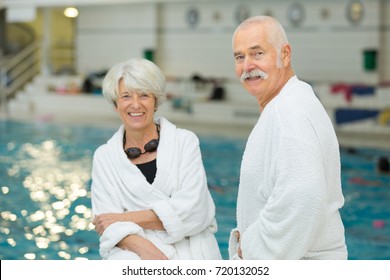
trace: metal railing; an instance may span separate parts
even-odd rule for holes
[[[1,110],[8,116],[8,107],[7,103],[10,98],[14,97],[18,90],[19,90],[36,76],[40,70],[40,55],[39,51],[40,49],[40,45],[38,41],[34,41],[21,50],[20,52],[12,56],[5,59],[4,61],[0,62],[0,96]]]

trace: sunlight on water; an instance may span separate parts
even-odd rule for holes
[[[14,156],[3,156],[2,161],[8,163],[7,175],[11,178],[22,179],[23,186],[27,191],[34,206],[21,204],[11,210],[1,212],[2,221],[0,230],[3,234],[13,236],[6,240],[9,246],[16,247],[20,246],[19,251],[27,250],[23,253],[24,259],[46,259],[44,254],[38,256],[30,246],[25,246],[27,241],[32,241],[38,249],[47,249],[51,246],[58,246],[58,259],[70,259],[75,258],[68,251],[70,247],[63,236],[70,237],[79,231],[94,229],[91,223],[91,209],[85,205],[76,202],[82,198],[89,199],[89,192],[86,188],[90,179],[91,157],[84,157],[74,160],[64,160],[64,151],[57,145],[56,141],[48,139],[38,144],[23,143]],[[1,189],[1,194],[6,197],[11,195],[15,187],[4,185]],[[6,144],[8,151],[13,151],[19,147],[13,141]],[[78,255],[88,254],[88,247],[78,248]],[[25,226],[22,230],[20,227],[22,217],[32,226]],[[19,235],[16,239],[14,230],[23,231],[24,240]],[[69,217],[71,208],[74,208],[73,214]]]

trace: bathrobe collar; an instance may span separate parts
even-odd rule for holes
[[[177,134],[176,126],[171,123],[163,117],[159,117],[155,119],[155,123],[161,126],[159,143],[156,160],[157,164],[157,170],[154,182],[150,184],[145,180],[143,175],[136,165],[131,162],[127,157],[123,149],[123,143],[124,127],[122,124],[118,130],[107,143],[110,157],[117,171],[121,181],[125,184],[131,184],[138,187],[132,188],[127,188],[127,191],[131,192],[137,197],[144,200],[150,199],[151,195],[157,185],[161,190],[161,186],[166,184],[169,176],[174,154]],[[157,192],[162,195],[161,191]],[[157,194],[154,191],[154,196]]]

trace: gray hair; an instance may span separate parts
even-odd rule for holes
[[[248,27],[252,25],[260,25],[262,24],[267,26],[266,32],[268,36],[269,43],[274,46],[277,52],[278,56],[277,64],[280,64],[280,51],[284,45],[289,44],[285,30],[281,24],[274,18],[270,16],[261,15],[255,16],[248,18],[242,22],[240,24],[236,29],[233,35],[232,40],[232,44],[233,46],[234,39],[239,31]]]
[[[118,63],[111,68],[106,75],[103,81],[102,88],[103,94],[108,101],[116,107],[119,94],[118,89],[120,80],[123,79],[125,85],[128,90],[140,93],[150,93],[154,95],[156,99],[156,108],[163,103],[166,98],[165,85],[165,76],[157,65],[146,59],[135,58],[127,61]]]

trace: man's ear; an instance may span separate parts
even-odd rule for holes
[[[291,56],[291,46],[288,44],[287,44],[283,46],[281,52],[281,59],[284,66],[286,66],[290,64]]]

